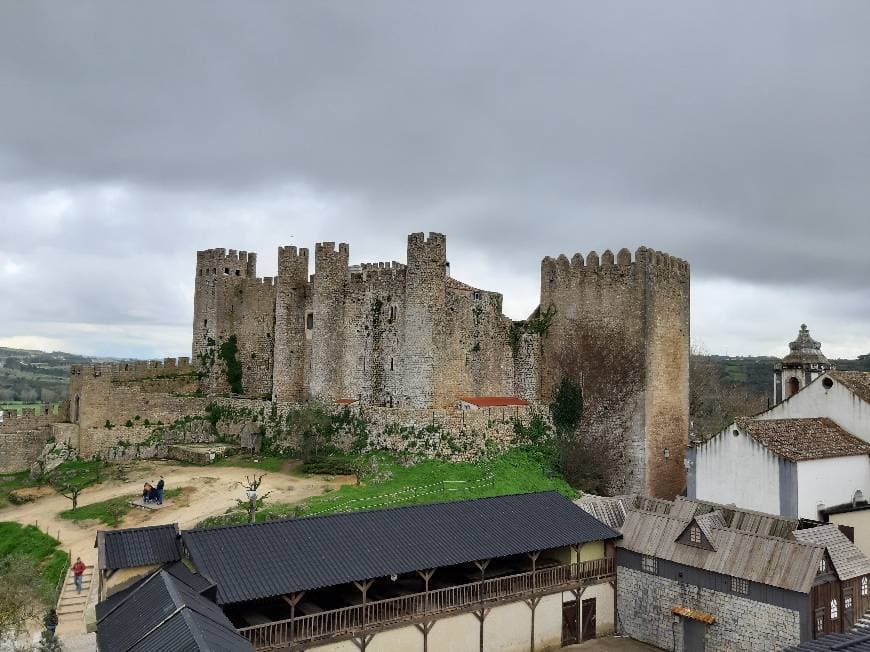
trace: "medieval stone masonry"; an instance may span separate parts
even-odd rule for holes
[[[408,236],[406,265],[396,262],[350,265],[350,245],[327,242],[315,246],[313,277],[308,278],[309,250],[280,247],[277,278],[256,279],[256,254],[215,249],[198,252],[193,335],[193,364],[206,375],[205,392],[216,395],[228,391],[226,362],[218,352],[234,336],[245,396],[289,404],[313,396],[331,400],[353,400],[365,405],[424,409],[454,407],[461,396],[514,396],[531,401],[549,401],[563,376],[580,377],[586,405],[585,426],[595,445],[618,445],[623,476],[614,479],[614,490],[641,491],[672,497],[684,487],[683,455],[688,429],[689,267],[685,261],[642,247],[633,255],[627,250],[555,258],[542,261],[540,305],[528,321],[515,323],[502,313],[502,294],[469,286],[449,276],[445,235],[416,233]]]
[[[484,444],[509,445],[513,418],[523,421],[543,412],[564,376],[580,382],[584,394],[583,445],[609,447],[620,455],[611,486],[613,492],[642,492],[670,498],[685,488],[683,459],[688,433],[689,270],[687,262],[641,246],[633,256],[628,250],[543,259],[539,306],[527,320],[513,321],[502,313],[502,294],[470,286],[450,276],[445,235],[414,233],[408,237],[406,262],[352,263],[349,244],[319,243],[314,248],[314,274],[309,276],[310,250],[293,246],[279,247],[277,277],[258,278],[256,253],[221,249],[198,251],[196,260],[192,357],[154,363],[74,366],[71,372],[70,402],[62,416],[50,420],[72,422],[78,430],[62,432],[83,455],[124,456],[130,448],[158,453],[173,441],[200,441],[209,429],[196,421],[215,402],[259,416],[249,428],[269,432],[292,406],[313,397],[334,405],[348,405],[380,428],[374,438],[383,443],[428,424],[444,432],[444,440],[463,455],[483,450]],[[459,416],[459,397],[518,397],[530,405],[521,412]],[[44,417],[38,426],[3,431],[28,434],[29,448],[37,449],[53,430]],[[226,436],[239,437],[239,418],[221,426]],[[397,450],[410,445],[393,441]]]

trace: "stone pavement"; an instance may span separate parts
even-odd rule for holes
[[[589,640],[582,643],[561,648],[562,652],[654,652],[660,649],[627,637],[608,636],[607,637]]]

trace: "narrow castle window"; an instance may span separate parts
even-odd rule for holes
[[[235,270],[235,274],[236,276],[240,276],[240,270]]]
[[[390,306],[389,316],[388,320],[389,324],[394,322],[396,318],[397,310],[396,306]]]
[[[390,370],[393,371],[394,369],[394,359],[392,358],[390,358]]]
[[[206,319],[204,319],[203,326],[205,328],[207,328],[208,324],[208,320]]]
[[[475,291],[473,294],[473,299],[479,301],[481,298],[481,292],[479,291]]]
[[[225,268],[224,273],[225,275],[229,275],[230,271],[229,268]]]
[[[306,316],[306,329],[309,330],[313,330],[314,324],[314,316],[313,312],[308,312]]]

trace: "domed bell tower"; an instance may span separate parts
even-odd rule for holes
[[[796,340],[789,343],[790,352],[782,361],[776,364],[774,370],[774,403],[777,404],[791,397],[819,376],[832,369],[832,365],[826,357],[821,353],[821,343],[811,338],[806,324],[802,324]]]

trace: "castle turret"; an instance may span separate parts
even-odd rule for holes
[[[309,285],[308,271],[309,259],[308,249],[289,246],[278,248],[278,276],[276,282],[276,305],[274,343],[273,400],[277,402],[293,402],[303,400],[305,396],[306,344],[306,327],[310,320],[313,327],[313,315],[308,315]]]
[[[600,463],[608,465],[609,492],[641,492],[671,499],[684,488],[683,457],[688,438],[689,266],[685,261],[641,246],[636,252],[634,262],[628,249],[622,249],[615,255],[608,249],[600,256],[593,250],[585,258],[579,254],[544,258],[541,267],[541,302],[536,326],[541,335],[540,391],[542,400],[551,401],[562,379],[570,380],[582,387],[584,410],[580,428],[580,445],[603,451]]]
[[[312,286],[313,294],[312,301],[313,309],[312,352],[310,382],[310,393],[314,396],[336,399],[343,397],[341,366],[344,352],[344,306],[349,278],[349,245],[341,242],[336,250],[334,241],[315,244],[315,272]]]
[[[821,351],[821,343],[811,338],[806,324],[801,324],[797,339],[789,343],[790,353],[774,366],[774,399],[775,405],[795,394],[820,375],[832,369],[832,365]]]
[[[446,294],[447,265],[446,256],[446,237],[438,233],[430,233],[426,239],[423,233],[415,233],[408,236],[406,280],[406,308],[404,322],[404,352],[402,358],[403,394],[402,403],[416,407],[428,407],[433,403],[435,388],[434,371],[438,363],[436,357],[441,353],[435,343],[438,320],[444,313]]]

